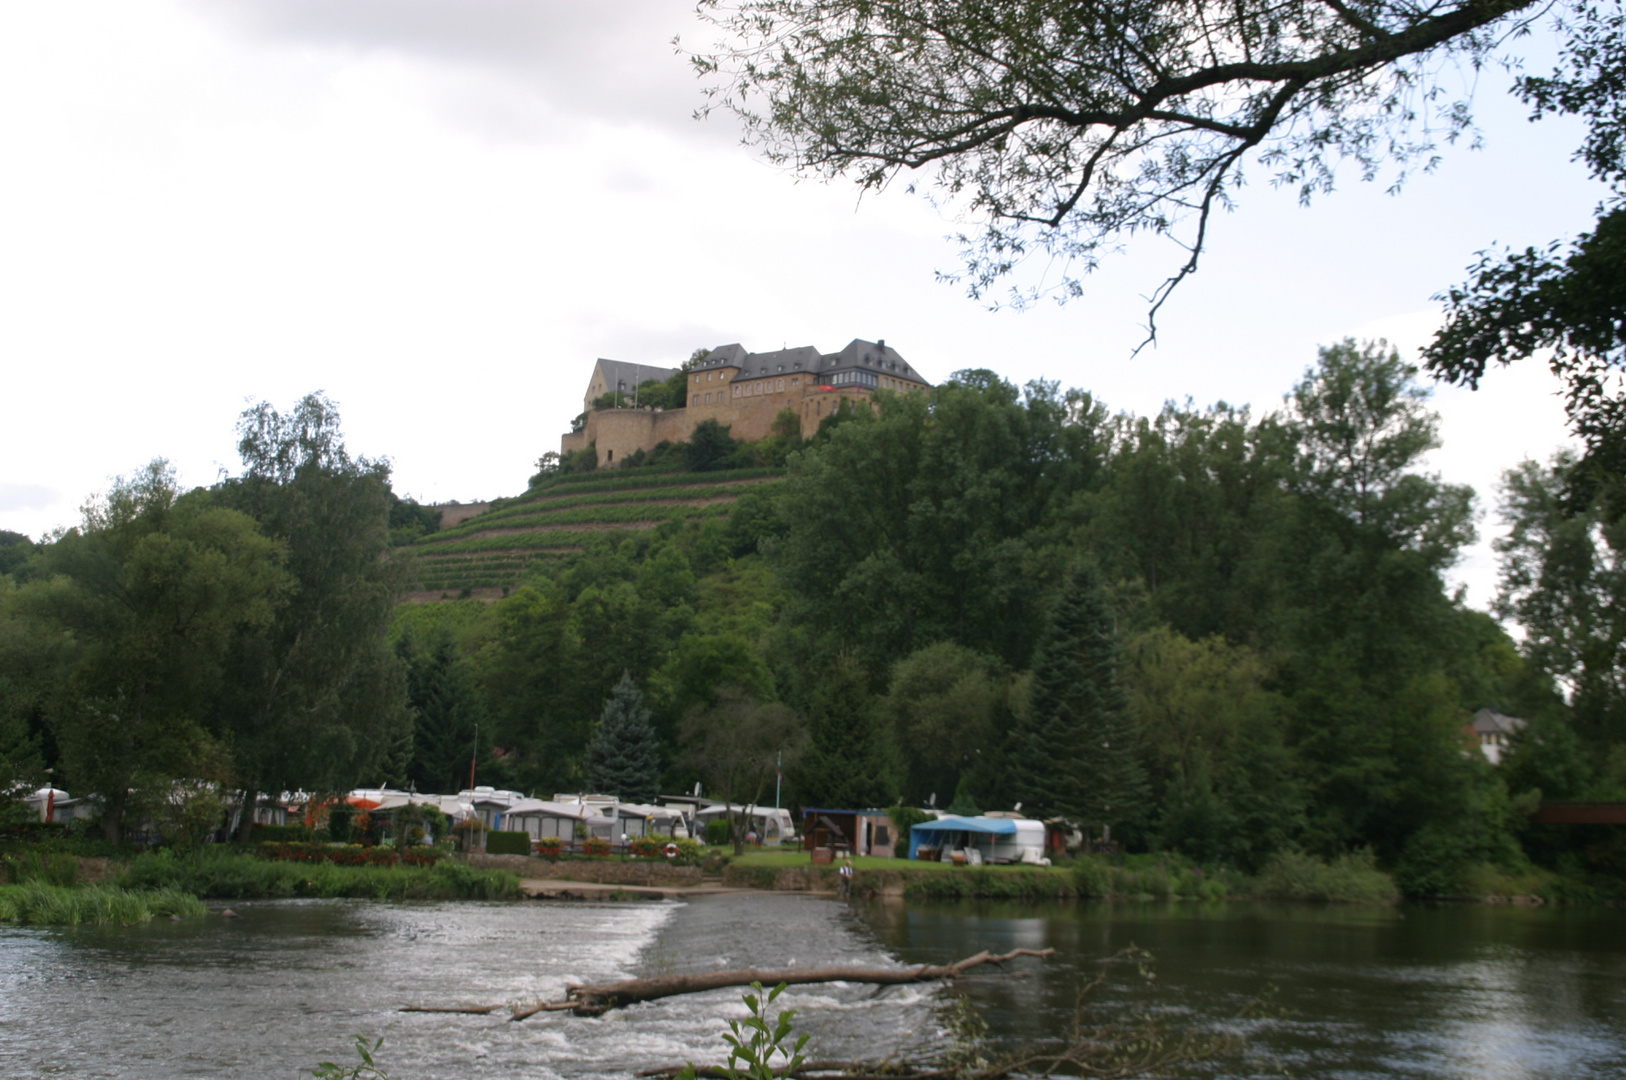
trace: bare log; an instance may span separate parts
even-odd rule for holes
[[[397,1011],[419,1013],[448,1013],[486,1015],[502,1007],[500,1005],[455,1007],[451,1006],[409,1006],[402,1007]]]
[[[666,997],[758,983],[767,986],[838,982],[850,982],[881,985],[896,985],[952,979],[973,968],[990,963],[998,965],[1020,956],[1046,957],[1053,954],[1054,950],[1017,949],[997,956],[985,951],[951,965],[926,965],[910,968],[881,968],[849,966],[783,969],[746,969],[630,980],[608,984],[566,986],[566,1001],[517,1010],[511,1019],[518,1022],[538,1012],[570,1010],[581,1016],[597,1016],[612,1008]]]

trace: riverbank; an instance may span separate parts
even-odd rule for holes
[[[322,862],[300,862],[265,859],[253,854],[205,848],[179,854],[163,850],[137,856],[117,882],[122,888],[173,889],[207,899],[348,898],[387,900],[452,899],[507,900],[520,898],[518,875],[502,869],[479,869],[457,859],[444,859],[431,866],[353,866]]]
[[[386,900],[516,900],[522,898],[517,874],[501,869],[473,867],[458,859],[444,859],[433,865],[348,865],[268,859],[251,852],[211,847],[178,853],[168,850],[136,854],[129,862],[33,852],[6,856],[6,884],[0,884],[0,921],[34,923],[131,923],[159,915],[194,916],[204,911],[200,901],[299,898],[348,898]]]
[[[1081,855],[1051,867],[1013,866],[964,867],[950,864],[870,857],[854,858],[853,895],[924,900],[1196,900],[1213,902],[1271,900],[1326,903],[1393,904],[1405,898],[1393,877],[1379,868],[1370,852],[1356,852],[1330,860],[1294,853],[1278,853],[1255,876],[1228,869],[1204,868],[1193,861],[1171,853],[1124,856]],[[1437,901],[1522,905],[1579,902],[1614,903],[1611,895],[1593,895],[1569,880],[1533,867],[1513,874],[1485,865],[1467,876],[1469,888],[1460,895],[1415,898]],[[730,859],[717,880],[725,886],[773,891],[828,892],[838,888],[836,868],[812,865],[810,855],[801,851],[756,851]]]
[[[919,900],[1195,900],[1210,901],[1279,900],[1391,904],[1401,899],[1393,879],[1378,869],[1369,854],[1356,854],[1325,862],[1306,856],[1279,856],[1257,876],[1209,870],[1172,854],[1122,857],[1080,856],[1058,866],[990,865],[971,867],[940,863],[869,857],[854,858],[853,895],[860,897],[888,897]],[[754,852],[730,860],[719,881],[726,886],[773,891],[818,892],[835,891],[840,881],[835,866],[814,866],[806,851]]]
[[[836,894],[841,883],[835,865],[815,866],[805,850],[756,849],[738,857],[714,850],[701,866],[679,866],[658,858],[566,858],[553,860],[515,855],[448,856],[433,866],[358,866],[269,859],[232,848],[210,847],[179,854],[163,851],[138,854],[129,862],[32,853],[23,860],[6,855],[8,874],[68,887],[92,882],[135,890],[170,889],[202,898],[227,900],[298,897],[360,898],[381,900],[567,898],[593,899],[680,898],[725,890]],[[913,900],[1193,900],[1213,902],[1261,900],[1374,904],[1391,904],[1401,899],[1400,889],[1367,852],[1326,861],[1303,855],[1279,854],[1256,875],[1206,868],[1174,854],[1116,856],[1083,855],[1056,866],[966,866],[875,857],[854,858],[853,896]],[[1563,880],[1536,870],[1512,876],[1486,867],[1471,895],[1426,898],[1484,903],[1609,902],[1609,898],[1579,895]]]

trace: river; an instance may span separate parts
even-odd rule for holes
[[[736,894],[683,903],[376,903],[345,901],[285,901],[235,904],[241,916],[123,928],[0,928],[0,1076],[99,1078],[231,1077],[291,1079],[323,1060],[351,1061],[350,1034],[383,1035],[380,1061],[396,1080],[461,1080],[472,1077],[594,1080],[673,1062],[719,1059],[725,1021],[746,1015],[734,991],[670,999],[590,1019],[547,1013],[517,1024],[501,1016],[400,1013],[402,1004],[487,1004],[560,997],[565,983],[723,967],[950,961],[987,949],[1054,947],[1050,960],[1018,962],[1029,977],[976,979],[963,984],[1004,1049],[1062,1030],[1072,1017],[1078,985],[1119,949],[1134,943],[1156,956],[1157,981],[1147,986],[1124,964],[1096,997],[1105,1011],[1142,1003],[1186,1023],[1234,1027],[1251,1035],[1245,1057],[1224,1062],[1217,1074],[1434,1078],[1597,1078],[1626,1076],[1626,912],[1597,908],[1531,909],[1467,906],[1376,908],[1251,905],[847,905],[791,894]],[[818,1058],[928,1052],[943,1042],[932,988],[798,987],[785,995]],[[1276,1019],[1266,1024],[1232,1019],[1270,986]]]

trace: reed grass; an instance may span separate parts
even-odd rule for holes
[[[207,910],[196,897],[174,889],[138,890],[99,885],[76,888],[59,886],[36,880],[12,886],[0,886],[0,920],[32,925],[134,925],[158,916],[201,917]]]

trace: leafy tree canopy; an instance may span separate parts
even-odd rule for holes
[[[251,516],[287,548],[287,566],[298,586],[267,625],[235,644],[215,723],[231,740],[238,774],[247,791],[332,790],[353,786],[364,775],[400,777],[410,753],[411,728],[404,666],[385,640],[403,580],[402,564],[391,556],[388,519],[392,507],[388,463],[352,457],[345,448],[336,404],[314,392],[283,413],[264,401],[243,412],[238,425],[243,473],[216,486],[214,498]]]
[[[924,170],[937,194],[973,217],[976,226],[961,236],[969,291],[982,297],[1032,252],[1071,263],[1062,292],[1079,294],[1079,280],[1118,239],[1144,231],[1175,236],[1190,254],[1168,286],[1195,270],[1212,210],[1228,205],[1250,161],[1308,198],[1331,190],[1338,163],[1348,160],[1367,178],[1433,164],[1439,139],[1452,139],[1471,125],[1467,105],[1444,90],[1442,71],[1486,63],[1538,7],[1533,0],[1455,0],[1429,5],[1383,0],[1249,0],[1223,4],[1205,0],[958,0],[703,0],[729,45],[722,51],[692,58],[708,84],[709,106],[735,112],[770,159],[820,176],[849,176],[865,187],[882,187],[903,170]],[[1012,289],[1018,303],[1033,294]]]
[[[1567,35],[1558,66],[1548,76],[1521,76],[1514,91],[1532,107],[1535,118],[1556,113],[1579,116],[1589,131],[1576,155],[1611,191],[1599,210],[1596,227],[1567,245],[1562,240],[1518,252],[1482,253],[1469,282],[1437,297],[1448,302],[1448,320],[1424,354],[1432,374],[1474,387],[1490,364],[1506,364],[1545,352],[1553,370],[1565,383],[1571,425],[1587,444],[1591,468],[1577,477],[1580,491],[1599,486],[1598,469],[1617,487],[1626,467],[1626,400],[1622,394],[1622,371],[1626,363],[1626,153],[1626,17],[1619,5],[1585,1],[1559,6],[1559,26]]]
[[[264,535],[249,516],[220,506],[205,492],[179,495],[172,469],[157,460],[134,478],[116,480],[106,497],[86,505],[82,526],[62,537],[41,555],[41,572],[16,597],[24,612],[33,616],[35,631],[56,639],[55,664],[34,669],[50,683],[36,689],[60,751],[66,780],[103,795],[105,835],[117,842],[133,788],[196,778],[216,754],[207,723],[217,696],[228,681],[228,657],[239,641],[269,625],[295,583],[283,567],[287,547]]]

